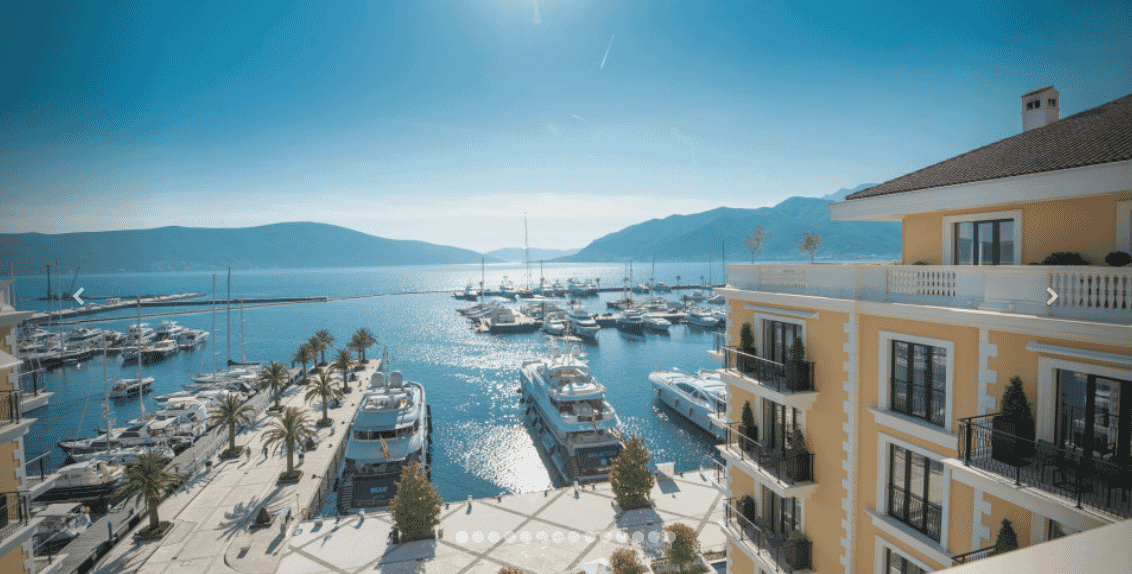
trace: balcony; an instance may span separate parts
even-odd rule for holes
[[[28,498],[24,493],[16,492],[0,493],[0,541],[3,541],[21,528],[29,526]]]
[[[942,523],[942,507],[904,489],[893,484],[888,485],[889,516],[902,522],[937,542],[941,541]]]
[[[1132,268],[1085,266],[1041,266],[1019,265],[1008,266],[859,264],[729,264],[728,287],[737,290],[818,296],[832,298],[986,310],[1107,322],[1126,323],[1132,316]],[[1048,306],[1048,287],[1058,294],[1058,299]]]
[[[959,469],[974,468],[1000,478],[999,483],[1013,484],[1015,490],[1033,489],[1052,496],[1042,496],[1043,501],[1050,500],[1078,509],[1087,508],[1109,516],[1111,520],[1132,518],[1132,464],[1098,452],[1086,453],[1079,447],[1071,446],[1062,447],[1045,441],[1021,437],[992,426],[996,414],[960,419]],[[1045,515],[1050,510],[1043,508],[1038,510]]]
[[[721,375],[727,382],[738,385],[761,397],[786,406],[808,410],[816,398],[815,375],[815,364],[809,361],[780,363],[745,352],[733,347],[721,347],[718,352],[724,366]]]
[[[973,551],[958,555],[952,556],[952,565],[957,566],[992,556],[995,554],[995,545],[987,546]]]
[[[43,453],[32,458],[25,463],[25,470],[21,492],[25,493],[29,499],[33,500],[52,488],[59,476],[50,470],[50,453]]]
[[[728,423],[726,442],[719,447],[724,457],[730,460],[732,464],[744,467],[747,473],[782,497],[807,498],[816,486],[814,479],[814,454],[807,452],[791,452],[775,448],[770,448],[745,436],[743,426],[738,423]]]
[[[800,571],[807,571],[811,570],[812,542],[806,540],[801,544],[790,544],[784,535],[773,532],[761,517],[751,519],[743,515],[736,506],[736,499],[729,499],[725,506],[726,532],[737,544],[744,545],[749,554],[762,561],[767,568],[773,571],[789,574]]]

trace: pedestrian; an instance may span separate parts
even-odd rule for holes
[[[245,456],[246,462],[250,462],[250,447],[245,447],[244,452],[245,450]]]
[[[265,445],[263,448],[264,455],[265,461],[268,457],[268,446]]]

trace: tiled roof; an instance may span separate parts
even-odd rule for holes
[[[1060,120],[993,143],[867,189],[848,195],[846,199],[851,200],[924,189],[1038,173],[1132,159],[1132,94]]]

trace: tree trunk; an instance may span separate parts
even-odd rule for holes
[[[230,450],[234,450],[236,445],[235,444],[235,421],[229,421],[228,428],[229,439],[230,445]]]
[[[293,441],[288,440],[286,445],[287,447],[287,472],[289,473],[293,471]]]
[[[156,531],[160,525],[158,510],[159,501],[158,497],[147,497],[147,511],[148,511],[150,527],[151,531]]]
[[[328,418],[327,405],[327,400],[328,400],[327,396],[323,396],[322,398],[322,402],[323,420],[326,420]]]

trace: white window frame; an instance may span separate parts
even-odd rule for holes
[[[1022,213],[1020,209],[1010,211],[980,213],[943,217],[942,234],[942,265],[957,265],[954,261],[954,227],[956,223],[1009,219],[1013,221],[1013,265],[1022,265]]]
[[[889,427],[941,446],[958,449],[958,437],[950,431],[950,425],[953,420],[955,364],[955,345],[953,341],[919,336],[888,331],[880,331],[878,335],[878,408],[873,411],[875,421]],[[892,344],[897,341],[942,348],[946,351],[945,401],[944,426],[940,427],[925,420],[892,411],[890,391]]]
[[[1085,373],[1110,378],[1132,381],[1132,371],[1099,365],[1043,356],[1038,357],[1038,393],[1036,399],[1036,423],[1037,437],[1051,443],[1054,439],[1056,422],[1055,417],[1055,412],[1057,401],[1057,370],[1067,370]]]
[[[878,435],[878,460],[876,480],[877,484],[876,498],[877,504],[875,511],[879,516],[887,518],[894,522],[903,523],[888,515],[887,510],[889,505],[888,490],[890,459],[890,445],[895,445],[930,459],[941,464],[943,468],[943,492],[941,504],[941,537],[938,543],[922,533],[915,531],[916,541],[926,545],[930,551],[947,554],[951,476],[951,467],[943,462],[945,456],[895,437],[881,431]],[[912,527],[908,525],[908,530],[913,531]],[[893,535],[901,535],[898,531]]]
[[[887,574],[885,557],[887,549],[897,553],[921,569],[926,572],[932,572],[937,569],[929,566],[917,557],[912,555],[903,548],[878,534],[875,538],[874,574]]]

